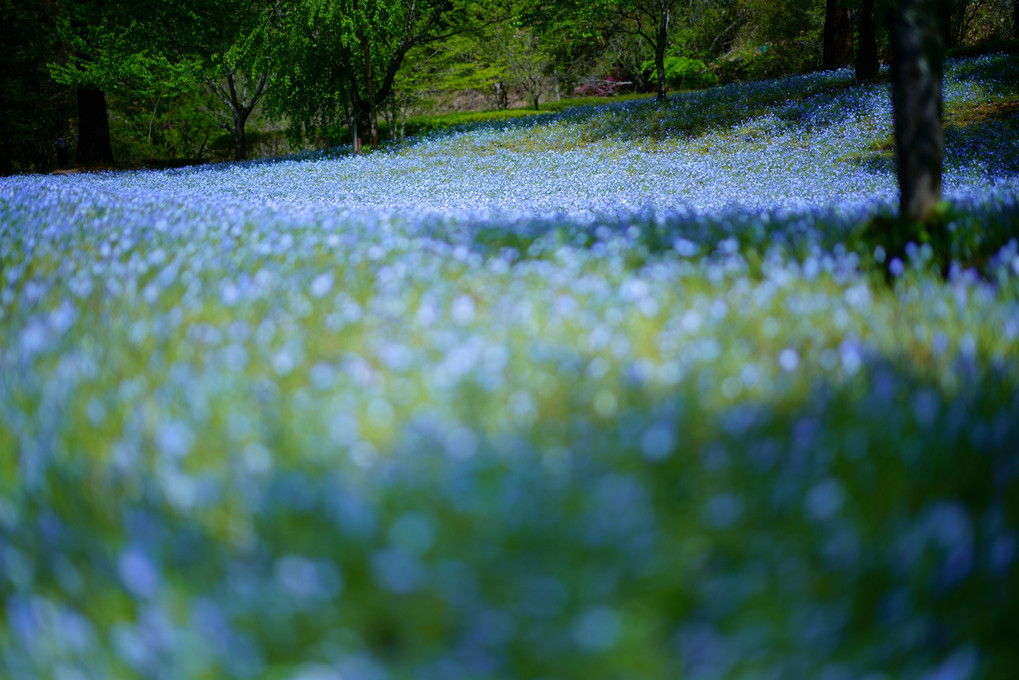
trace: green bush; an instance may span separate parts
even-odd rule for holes
[[[279,156],[292,150],[291,146],[286,138],[286,133],[282,130],[256,130],[250,129],[245,132],[247,152],[249,158]],[[233,134],[224,132],[210,141],[208,147],[208,151],[214,160],[224,161],[233,159],[234,147]]]
[[[667,86],[671,89],[679,90],[700,89],[718,84],[719,80],[717,76],[709,70],[706,64],[702,61],[680,56],[672,56],[665,59],[665,74]],[[654,61],[645,61],[642,65],[642,70],[651,74],[648,81],[657,83],[657,76]]]
[[[790,42],[786,43],[768,43],[741,52],[726,60],[715,65],[715,71],[723,83],[753,80],[764,80],[784,77],[793,74],[801,74],[813,71],[817,66],[814,56],[815,50],[805,48],[801,43]]]

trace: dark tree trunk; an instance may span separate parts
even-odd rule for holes
[[[371,45],[369,39],[359,27],[356,33],[362,52],[365,83],[365,91],[367,99],[364,103],[367,117],[363,128],[368,134],[368,145],[373,146],[379,145],[378,120],[378,98],[376,92],[375,74],[372,62]],[[354,0],[353,7],[355,17],[359,11],[359,5],[358,0]]]
[[[96,88],[79,88],[77,92],[78,114],[78,135],[76,164],[80,166],[102,163],[110,164],[114,162],[111,144],[106,102],[104,92]]]
[[[361,144],[365,143],[364,136],[366,132],[370,135],[371,121],[370,107],[367,101],[356,97],[353,103],[354,113],[356,120],[356,127],[358,131],[358,135],[361,140]],[[370,137],[366,143],[371,144]]]
[[[379,145],[378,118],[378,104],[376,94],[375,75],[371,59],[371,54],[370,45],[367,39],[361,35],[362,46],[365,62],[365,74],[367,94],[369,144],[374,147]]]
[[[928,222],[941,199],[943,148],[942,107],[943,45],[938,23],[937,0],[899,0],[892,27],[892,91],[897,170],[900,193],[900,216],[913,221]]]
[[[664,60],[664,49],[656,49],[655,62],[657,82],[657,88],[656,99],[659,101],[665,101],[667,98],[667,87]]]
[[[235,161],[243,161],[247,159],[246,129],[245,129],[247,116],[243,116],[236,112],[234,114],[234,127],[231,132],[233,137],[234,145],[234,157]]]
[[[859,16],[859,43],[855,65],[856,78],[858,82],[870,81],[877,77],[879,69],[876,36],[874,21],[874,0],[863,0]]]
[[[961,34],[964,23],[966,4],[965,0],[940,0],[936,6],[932,6],[932,11],[940,11],[940,28],[944,49],[951,49],[958,46],[961,39]]]
[[[658,86],[656,97],[657,101],[665,101],[667,97],[667,88],[665,64],[665,55],[668,43],[668,35],[671,16],[671,9],[666,2],[662,4],[656,27],[655,58],[655,65],[657,74]]]
[[[826,0],[826,9],[823,36],[822,70],[832,70],[848,66],[853,62],[853,34],[850,10],[842,4],[841,0]]]

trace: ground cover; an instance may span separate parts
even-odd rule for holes
[[[895,172],[881,157],[891,124],[886,85],[856,86],[847,71],[683,94],[664,105],[635,100],[422,136],[406,144],[356,157],[334,151],[285,160],[155,171],[2,179],[0,187],[0,675],[13,678],[514,678],[1012,678],[1019,670],[1008,629],[1019,608],[1019,361],[1019,217],[1014,56],[950,61],[946,89],[950,131],[946,169],[947,218],[955,262],[943,277],[929,245],[911,244],[898,259],[858,238],[863,225],[894,210]]]

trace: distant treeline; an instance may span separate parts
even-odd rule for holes
[[[6,0],[0,7],[3,29],[0,33],[0,174],[49,171],[60,165],[162,165],[178,160],[240,159],[361,140],[365,146],[433,127],[421,116],[526,107],[532,110],[573,96],[653,93],[664,99],[670,91],[840,67],[853,67],[861,80],[876,78],[889,54],[889,25],[897,0],[526,0]],[[964,48],[1014,39],[1019,0],[938,0],[940,29],[946,49]]]

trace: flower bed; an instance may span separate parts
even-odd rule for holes
[[[946,281],[933,268],[931,247],[911,245],[885,282],[883,254],[853,244],[858,225],[892,210],[896,183],[883,151],[892,124],[884,86],[856,87],[843,72],[678,95],[665,107],[639,101],[562,112],[539,121],[481,126],[354,158],[336,155],[178,170],[0,179],[0,675],[15,678],[475,678],[1014,677],[1019,669],[1007,630],[1017,611],[1019,385],[1019,261],[1015,118],[980,120],[950,144],[945,179],[959,251],[991,251],[980,272],[955,264]],[[946,89],[949,109],[1015,96],[1013,57],[951,62]]]

